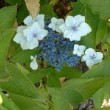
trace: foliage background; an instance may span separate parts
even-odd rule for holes
[[[102,63],[96,65],[88,71],[84,73],[80,70],[72,68],[63,68],[61,72],[57,72],[54,68],[40,68],[36,71],[32,71],[29,69],[30,55],[36,54],[36,50],[29,51],[29,50],[22,51],[20,47],[12,41],[16,31],[17,25],[21,25],[24,18],[29,14],[25,4],[24,0],[5,0],[4,4],[7,6],[0,9],[0,84],[1,92],[0,92],[3,102],[0,106],[0,110],[71,110],[75,109],[78,105],[86,100],[92,96],[94,101],[95,106],[94,110],[110,110],[107,108],[100,108],[101,105],[104,98],[110,98],[110,73],[109,69],[110,61],[110,31],[109,29],[110,23],[109,19],[110,15],[110,9],[109,11],[110,4],[110,0],[105,0],[100,2],[100,0],[79,0],[76,2],[70,2],[72,9],[68,14],[73,15],[81,14],[85,16],[87,23],[89,23],[92,28],[92,32],[88,35],[82,39],[81,43],[82,43],[88,47],[91,47],[97,50],[103,52],[105,57]],[[58,2],[55,0],[49,1],[51,0],[41,0],[40,3],[41,4],[40,8],[40,12],[48,16],[57,16],[53,10],[53,6]],[[62,77],[66,77],[70,79],[62,84],[59,79]],[[9,95],[8,99],[2,91],[6,91]]]

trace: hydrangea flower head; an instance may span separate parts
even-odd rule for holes
[[[82,56],[83,55],[86,48],[84,45],[80,45],[76,44],[75,43],[74,48],[73,54],[75,54],[79,56]]]
[[[85,55],[82,57],[82,61],[85,61],[87,66],[90,67],[91,67],[95,64],[100,63],[102,61],[103,55],[101,52],[95,52],[95,50],[91,48],[89,48],[85,51]]]
[[[36,60],[37,56],[35,55],[36,56],[32,56],[30,57],[32,61],[31,60],[30,66],[32,69],[33,70],[37,70],[38,69],[38,65]]]
[[[61,33],[62,32],[60,28],[59,28],[64,22],[64,20],[62,19],[58,19],[54,17],[51,19],[51,23],[47,26],[50,28],[54,31],[59,32],[57,33]]]
[[[86,35],[91,32],[91,28],[90,27],[85,21],[85,17],[80,15],[78,15],[74,17],[72,16],[67,16],[67,17],[64,24],[61,25],[60,28],[62,30],[64,38],[67,38],[71,40],[69,41],[80,41],[81,37]]]
[[[32,16],[27,16],[24,20],[24,24],[28,26],[32,25],[34,22],[38,22],[42,29],[43,27],[44,29],[44,16],[45,18],[44,14],[39,14],[38,17],[37,15],[35,19],[32,18]]]

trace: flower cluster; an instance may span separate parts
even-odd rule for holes
[[[38,54],[38,58],[46,60],[50,65],[56,68],[56,70],[60,70],[64,65],[68,65],[71,67],[76,67],[80,59],[83,59],[80,61],[85,61],[87,66],[90,67],[102,61],[103,55],[101,52],[95,52],[95,50],[91,48],[90,48],[86,50],[86,47],[83,45],[77,45],[78,41],[80,41],[82,37],[88,34],[92,31],[91,27],[85,22],[85,17],[80,15],[74,16],[67,16],[65,20],[63,19],[58,19],[54,17],[50,20],[44,21],[44,16],[43,14],[39,14],[34,20],[31,16],[26,17],[24,20],[24,26],[19,26],[17,30],[17,34],[15,36],[13,40],[20,45],[23,50],[29,49],[33,49],[37,47],[39,47],[39,49],[41,49],[40,53]],[[34,70],[38,69],[38,65],[36,61],[37,55],[34,56],[31,56],[31,60],[30,67]]]

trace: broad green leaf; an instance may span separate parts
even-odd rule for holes
[[[41,72],[37,70],[38,71],[33,71],[31,72],[27,75],[34,84],[40,81],[41,79],[42,81],[42,78],[46,75]]]
[[[61,93],[62,95],[71,105],[76,106],[82,102],[83,100],[83,99],[82,95],[74,90],[74,88],[69,89],[71,88],[67,89],[63,89],[62,87],[62,92]]]
[[[8,110],[8,109],[0,105],[0,110]]]
[[[15,32],[15,30],[9,29],[11,30],[4,31],[4,32],[0,34],[0,77],[2,78],[3,77],[7,77],[8,75],[5,70],[5,65],[7,58],[8,50],[10,43],[11,40]]]
[[[73,107],[69,104],[70,103],[61,96],[53,96],[53,101],[52,99],[53,103],[54,110],[73,110]]]
[[[96,78],[87,82],[88,83],[85,83],[79,86],[75,89],[77,91],[82,95],[84,99],[87,99],[94,95],[97,91],[103,87],[105,83],[109,80],[109,77],[104,77],[106,78]]]
[[[15,103],[20,109],[21,110],[46,110],[44,108],[47,106],[45,105],[42,103],[41,104],[39,99],[39,103],[36,99],[33,99],[28,97],[20,96],[22,95],[11,94],[11,97],[12,99]]]
[[[25,17],[26,18],[29,14],[29,13],[27,9],[25,4],[22,4],[19,8],[17,15],[18,22],[20,25],[23,21]],[[16,0],[14,0],[14,1],[15,1]],[[23,0],[23,1],[24,1],[25,0]]]
[[[20,4],[24,2],[24,0],[5,0],[5,2],[11,5],[15,5],[19,3]]]
[[[13,26],[15,22],[17,9],[16,6],[8,6],[10,7],[5,7],[1,9],[0,10],[0,31],[5,31],[3,30],[8,29],[12,27],[13,27]]]
[[[49,76],[48,74],[47,85],[50,87],[61,87],[60,81],[57,76],[53,73],[52,72]]]
[[[85,6],[80,2],[74,2],[76,3],[72,3],[73,10],[72,11],[72,15],[74,15],[74,16],[79,14],[85,16]]]
[[[93,99],[95,108],[100,108],[102,104],[104,97],[104,89],[102,88],[99,90],[93,95]]]
[[[77,69],[76,68],[64,67],[64,68],[60,70],[62,71],[55,71],[55,73],[58,77],[62,77],[75,78],[80,77],[83,73]]]
[[[104,97],[105,99],[109,99],[110,97],[110,81],[106,83],[103,88],[104,90]]]
[[[101,20],[100,21],[96,35],[96,45],[102,42],[103,42],[105,36],[107,31],[107,25],[105,21]]]
[[[35,98],[38,97],[38,91],[33,84],[26,75],[21,72],[17,67],[12,64],[9,64],[8,62],[7,67],[7,71],[10,75],[11,76],[10,80],[4,83],[1,83],[0,81],[0,87],[5,90],[12,93],[19,94],[21,95]]]
[[[27,63],[31,62],[30,56],[35,55],[37,54],[37,50],[36,49],[34,50],[30,51],[32,50],[23,50],[22,52],[22,50],[11,58],[11,60],[14,62],[21,63],[25,64],[23,63]]]
[[[11,98],[6,97],[1,91],[0,94],[2,98],[3,102],[2,105],[8,109],[9,110],[21,110],[17,108],[19,107],[15,106],[15,105],[11,99]],[[0,108],[0,110],[1,110],[1,109]]]
[[[85,11],[86,9],[85,13],[85,17],[86,21],[90,26],[92,30],[92,32],[91,32],[87,35],[83,37],[82,38],[81,44],[82,42],[82,44],[87,46],[88,47],[95,48],[96,44],[96,34],[99,23],[99,21],[98,16],[93,15],[93,14],[89,8],[85,6]]]
[[[96,65],[85,73],[85,74],[81,76],[83,77],[92,78],[95,77],[93,78],[100,77],[109,76],[110,74],[109,67],[110,69],[110,58],[107,58],[100,63],[101,64]]]
[[[63,83],[62,87],[65,89],[69,89],[73,88],[74,89],[79,86],[83,84],[88,82],[89,81],[91,80],[89,79],[75,78],[77,79],[71,79]]]
[[[90,9],[91,7],[91,11],[92,10],[94,14],[98,14],[101,18],[105,20],[109,18],[110,16],[110,10],[109,9],[110,5],[110,1],[108,0],[101,0],[103,1],[97,0],[79,0],[84,4],[86,4]]]
[[[53,10],[53,7],[51,5],[47,4],[42,4],[44,5],[41,5],[40,9],[40,13],[43,13],[44,14],[48,17],[55,17],[56,15]]]

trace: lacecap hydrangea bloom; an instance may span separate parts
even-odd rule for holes
[[[80,41],[81,37],[86,35],[91,32],[91,28],[85,21],[85,17],[80,15],[75,15],[77,16],[72,17],[74,16],[67,16],[64,24],[61,25],[60,28],[62,30],[64,38],[67,38],[71,41]]]
[[[85,61],[87,66],[89,67],[93,67],[92,66],[101,62],[103,58],[103,54],[100,52],[95,52],[95,50],[91,48],[89,48],[85,51],[85,55],[82,57],[82,61]]]

